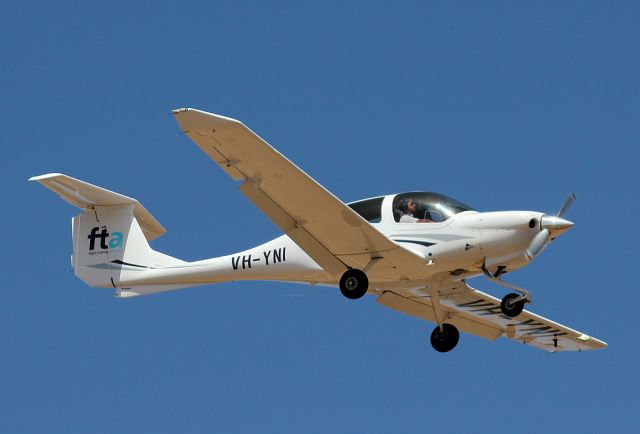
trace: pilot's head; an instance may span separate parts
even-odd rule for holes
[[[416,209],[416,206],[412,198],[404,198],[401,203],[402,207],[402,211],[406,214],[411,214],[412,216]]]

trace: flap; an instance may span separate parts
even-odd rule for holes
[[[390,291],[386,291],[378,298],[377,302],[400,312],[435,323],[437,323],[435,312],[432,305],[428,299],[423,299],[419,301],[409,298],[403,296]],[[445,321],[454,325],[462,331],[491,340],[495,340],[502,334],[502,330],[498,327],[489,325],[460,316],[455,316]]]

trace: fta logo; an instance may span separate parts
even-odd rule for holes
[[[107,230],[106,225],[101,228],[97,227],[92,228],[91,233],[86,237],[90,240],[89,247],[89,251],[95,250],[96,240],[99,239],[100,247],[102,249],[110,249],[122,248],[123,240],[123,232],[114,232],[110,234]]]

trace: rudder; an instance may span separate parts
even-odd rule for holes
[[[96,206],[92,209],[79,214],[73,218],[73,252],[72,263],[76,276],[89,285],[95,287],[117,287],[121,281],[125,281],[132,274],[139,273],[153,265],[151,259],[151,249],[133,213],[134,204],[117,206]]]

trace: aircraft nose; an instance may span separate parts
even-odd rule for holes
[[[550,233],[552,238],[554,238],[571,228],[575,224],[572,222],[557,216],[548,216],[546,215],[541,218],[541,229],[548,229]]]

